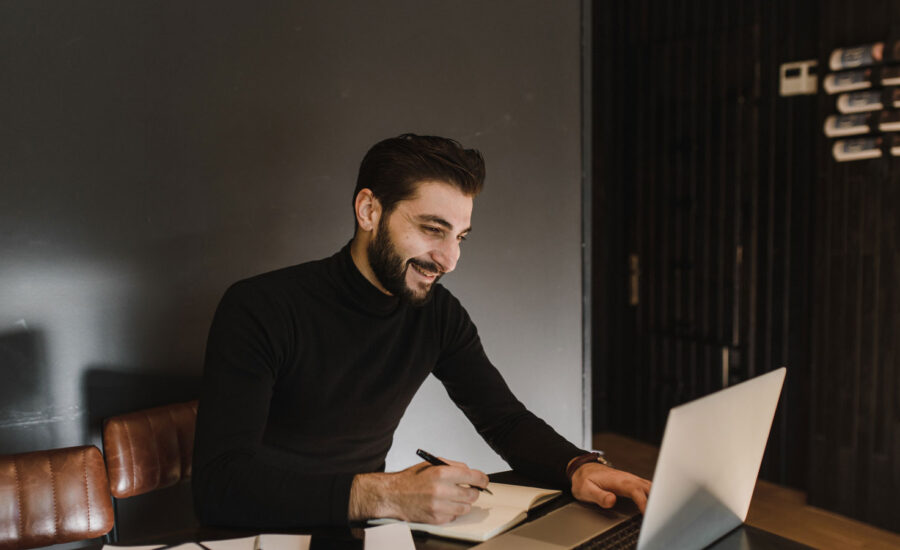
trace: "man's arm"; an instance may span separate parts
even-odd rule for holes
[[[458,516],[469,512],[478,495],[478,491],[465,485],[485,487],[489,480],[483,472],[469,469],[463,463],[451,462],[449,466],[434,466],[423,462],[400,472],[360,474],[355,477],[351,489],[348,515],[350,520],[361,520],[377,517],[388,517],[415,522],[440,524],[453,520]]]
[[[448,294],[442,295],[441,328],[442,352],[433,373],[442,383],[453,401],[464,413],[487,443],[514,469],[525,476],[560,486],[569,484],[564,470],[571,459],[585,452],[569,442],[542,420],[528,410],[512,393],[500,374],[486,356],[474,325],[456,298]]]
[[[540,479],[562,486],[570,486],[573,495],[580,500],[595,503],[605,508],[613,507],[617,495],[633,499],[641,511],[645,509],[651,482],[632,474],[597,463],[581,465],[568,480],[566,476],[566,468],[574,459],[586,453],[570,443],[544,422],[524,408],[514,397],[493,366],[489,365],[479,379],[473,372],[466,376],[468,382],[448,390],[452,398],[455,394],[461,400],[457,402],[489,444],[517,471],[531,478]],[[473,405],[467,404],[469,396],[462,398],[458,394],[466,392],[472,385],[481,388],[491,388],[491,392],[478,391],[485,403]],[[478,415],[492,410],[497,411],[497,418],[484,420]],[[522,411],[516,410],[521,405]]]
[[[388,517],[431,523],[446,522],[467,511],[477,496],[477,491],[460,485],[469,484],[482,486],[488,482],[486,476],[459,463],[438,467],[422,464],[397,473],[369,473],[343,472],[328,474],[309,474],[298,467],[296,457],[263,442],[273,390],[280,366],[293,352],[292,323],[280,313],[278,301],[250,284],[240,283],[228,290],[219,305],[209,335],[195,441],[193,483],[196,511],[203,524],[267,528],[346,524],[348,520]]]
[[[497,370],[485,355],[475,328],[462,306],[452,296],[445,317],[446,352],[433,373],[441,380],[450,396],[470,420],[489,445],[517,471],[529,477],[550,482],[562,487],[570,486],[575,497],[607,507],[615,504],[615,495],[631,497],[643,511],[650,482],[628,473],[598,464],[587,464],[577,469],[570,480],[566,474],[567,466],[577,457],[586,453],[566,440],[542,420],[529,411],[516,399]]]
[[[247,283],[237,283],[225,294],[216,312],[209,335],[195,440],[192,482],[197,514],[203,524],[267,528],[346,523],[348,500],[354,473],[310,474],[297,467],[290,454],[263,444],[270,402],[279,366],[290,349],[291,343],[283,337],[285,322],[274,299]]]

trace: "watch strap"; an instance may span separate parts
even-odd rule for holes
[[[571,480],[576,470],[585,464],[594,462],[610,466],[612,466],[602,453],[598,452],[590,452],[578,456],[572,460],[566,469],[566,475]]]

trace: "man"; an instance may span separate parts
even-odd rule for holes
[[[353,201],[356,229],[353,240],[334,256],[254,277],[231,286],[222,299],[210,330],[195,443],[193,487],[198,517],[206,524],[275,528],[337,524],[379,516],[442,524],[468,511],[488,477],[458,462],[436,467],[423,463],[399,472],[384,473],[384,459],[404,410],[428,374],[434,374],[484,438],[514,469],[530,477],[570,486],[575,497],[610,507],[618,494],[632,498],[644,510],[650,482],[600,464],[595,457],[572,445],[529,411],[512,394],[483,351],[475,326],[458,301],[436,281],[456,267],[462,242],[470,231],[473,199],[483,187],[484,165],[481,155],[449,139],[408,134],[373,145],[362,162]]]

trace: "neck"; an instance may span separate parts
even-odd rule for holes
[[[375,275],[369,262],[368,255],[368,247],[371,237],[370,235],[358,230],[350,244],[350,251],[352,259],[356,267],[367,280],[384,294],[391,295],[381,284]]]

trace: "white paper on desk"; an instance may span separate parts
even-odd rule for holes
[[[407,524],[403,523],[394,523],[365,528],[364,550],[415,550],[412,534]]]
[[[154,550],[160,548],[166,545],[152,545],[130,546],[107,545],[102,546],[101,550]]]
[[[256,536],[250,536],[241,538],[204,541],[201,543],[211,550],[256,550]]]
[[[257,538],[256,546],[254,550],[308,550],[311,542],[311,535],[268,534],[260,534]]]

